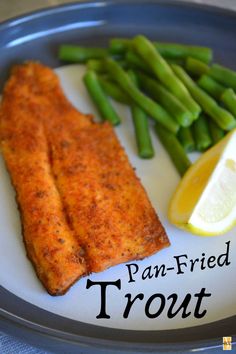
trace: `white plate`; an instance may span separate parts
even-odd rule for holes
[[[236,268],[236,246],[235,229],[225,235],[216,237],[197,237],[179,230],[169,224],[166,217],[169,200],[179,181],[179,177],[172,163],[153,132],[152,137],[156,154],[152,160],[142,160],[137,157],[135,141],[130,113],[128,108],[120,104],[114,104],[122,119],[122,124],[115,130],[147,192],[166,230],[171,242],[171,246],[144,260],[116,266],[101,273],[91,275],[80,280],[64,296],[55,298],[48,295],[39,282],[30,263],[26,257],[21,232],[21,226],[13,189],[2,159],[0,163],[0,226],[0,269],[5,270],[0,272],[0,284],[9,291],[28,302],[53,313],[71,319],[82,322],[106,327],[139,330],[157,330],[185,328],[208,323],[226,318],[236,314],[236,284],[235,280]],[[98,115],[88,95],[82,82],[84,67],[77,65],[70,65],[56,70],[60,77],[63,88],[67,96],[76,107],[83,112]],[[107,291],[106,309],[110,319],[97,319],[101,304],[100,288],[96,286],[86,289],[87,279],[95,281],[114,281],[121,278],[121,291],[111,285]],[[184,312],[189,314],[183,319],[183,308],[172,318],[168,318],[168,312],[172,300],[167,298],[172,294],[177,294],[177,301],[173,309],[175,313],[184,300],[189,302]],[[126,305],[128,292],[134,297],[141,293],[145,294],[143,300],[136,300],[127,319],[123,315]],[[158,277],[154,276],[156,266],[165,268],[166,275],[162,277],[160,269]],[[129,268],[131,272],[138,269],[137,273],[133,275],[134,282],[130,282]],[[145,312],[145,307],[148,314],[160,313],[157,317],[149,318]],[[191,264],[195,260],[194,268],[191,272]],[[151,303],[147,310],[147,304],[149,298]],[[159,311],[162,305],[164,311]],[[178,261],[183,264],[178,266]],[[201,299],[199,294],[204,294]]]

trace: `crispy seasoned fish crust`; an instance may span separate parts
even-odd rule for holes
[[[50,294],[62,294],[79,278],[86,273],[86,265],[82,256],[83,250],[79,245],[75,237],[74,232],[69,226],[64,212],[64,208],[52,174],[46,137],[42,122],[37,119],[34,105],[31,99],[29,80],[21,74],[20,68],[12,76],[6,85],[0,115],[1,131],[1,145],[5,161],[17,194],[17,199],[21,215],[24,239],[27,253],[33,264],[40,279]]]
[[[15,67],[5,88],[1,110],[1,143],[4,157],[17,193],[17,199],[21,212],[24,238],[28,256],[32,261],[39,277],[50,294],[55,295],[62,294],[80,277],[91,272],[98,272],[116,264],[148,256],[169,245],[167,236],[146,194],[112,128],[108,123],[94,123],[91,118],[76,111],[63,94],[57,77],[51,69],[38,63],[31,62]]]

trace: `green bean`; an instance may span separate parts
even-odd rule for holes
[[[137,87],[139,87],[139,82],[136,72],[131,69],[130,69],[127,71],[128,75],[132,81],[135,85]]]
[[[119,87],[116,83],[113,82],[107,78],[102,76],[98,76],[98,79],[101,86],[104,92],[109,96],[115,100],[121,103],[126,104],[130,104],[130,100]]]
[[[150,135],[148,123],[148,118],[146,112],[135,103],[133,102],[131,105],[131,111],[133,123],[134,124],[135,134],[138,151],[138,155],[142,158],[151,158],[154,156],[154,152]],[[134,85],[138,87],[138,80],[136,75],[132,70],[128,70],[128,74]]]
[[[224,136],[225,135],[224,132],[213,120],[209,119],[208,123],[209,127],[209,129],[213,143],[214,144],[215,144],[221,140]]]
[[[221,100],[226,108],[236,117],[236,96],[235,92],[231,89],[226,89],[221,96]]]
[[[201,114],[198,119],[194,122],[192,127],[193,131],[193,135],[195,143],[196,149],[199,151],[204,151],[209,147],[211,146],[212,142],[212,141],[209,130],[208,125],[207,119],[205,115],[203,114]]]
[[[87,71],[84,76],[84,82],[89,93],[100,113],[102,118],[111,122],[111,124],[116,125],[120,124],[120,119],[116,112],[115,111],[101,87],[98,80],[97,75],[94,71]]]
[[[129,66],[134,69],[139,69],[149,74],[152,74],[152,72],[148,66],[145,63],[134,51],[130,50],[128,50],[125,55],[125,59],[128,65]],[[182,65],[183,63],[183,61],[178,59],[169,59],[171,60],[167,60],[167,62],[173,64],[177,64]]]
[[[150,68],[158,79],[173,93],[180,99],[183,105],[192,113],[193,119],[197,118],[201,110],[199,106],[192,98],[186,88],[180,80],[176,77],[168,64],[161,56],[156,50],[152,43],[148,39],[143,36],[139,35],[133,39],[133,46],[136,51],[142,58]]]
[[[155,47],[163,57],[168,58],[183,58],[192,57],[206,63],[209,63],[212,59],[213,54],[211,49],[207,47],[197,46],[193,46],[181,44],[172,43],[154,42]]]
[[[154,152],[150,135],[149,130],[148,122],[148,118],[146,114],[140,107],[135,104],[131,105],[132,118],[135,130],[135,133],[138,151],[138,155],[142,158],[151,158],[154,156]]]
[[[179,126],[164,109],[158,104],[145,95],[137,88],[128,75],[114,60],[110,59],[106,59],[106,63],[108,71],[113,80],[115,80],[126,93],[130,97],[148,114],[154,119],[159,122],[169,130],[175,133],[178,131]]]
[[[91,59],[86,62],[87,69],[95,71],[100,74],[105,74],[107,71],[105,63],[103,59]],[[127,62],[124,60],[120,59],[116,59],[117,63],[123,68],[127,68]]]
[[[84,47],[72,45],[61,45],[59,49],[59,59],[65,61],[81,63],[85,63],[87,60],[92,59],[97,59],[106,57],[108,54],[108,50],[104,48],[90,47]]]
[[[178,134],[178,138],[181,144],[186,152],[190,152],[194,151],[195,147],[195,145],[194,141],[190,127],[180,127]]]
[[[131,44],[131,39],[125,38],[112,38],[109,42],[109,52],[113,55],[118,55],[123,54],[130,48]]]
[[[89,59],[86,63],[87,68],[88,70],[92,70],[98,73],[106,73],[106,68],[103,60],[99,59]]]
[[[172,67],[177,76],[179,77],[188,88],[190,92],[195,99],[201,106],[204,111],[224,130],[229,130],[233,129],[236,125],[236,121],[232,114],[218,105],[217,102],[204,91],[199,87],[197,85],[181,67],[176,65],[172,65]]]
[[[190,167],[191,163],[186,154],[182,146],[178,140],[176,136],[168,131],[163,127],[160,124],[156,123],[155,126],[155,130],[162,144],[165,148],[169,155],[176,168],[182,177],[189,167]]]
[[[179,66],[184,66],[185,60],[181,58],[165,58],[165,59],[169,65],[174,64],[181,65]]]
[[[212,59],[212,51],[210,48],[197,46],[191,46],[182,44],[170,43],[157,42],[153,42],[156,49],[163,57],[174,59],[185,59],[190,56],[194,58],[198,59],[208,64]],[[132,47],[132,39],[124,38],[114,38],[110,40],[109,46],[109,50],[111,54],[115,55],[119,54],[123,54]]]
[[[217,64],[213,64],[210,69],[208,74],[217,81],[227,87],[232,88],[235,90],[236,90],[236,71],[234,71],[223,66]]]
[[[209,69],[209,66],[205,63],[197,59],[191,57],[187,57],[185,64],[185,69],[186,67],[187,72],[196,76],[200,76],[203,75],[207,73]]]
[[[151,74],[151,71],[140,57],[135,53],[131,50],[129,50],[126,52],[125,59],[128,65],[132,68],[136,69],[140,69],[147,73]]]
[[[221,96],[225,89],[225,87],[220,84],[211,77],[207,75],[203,75],[197,82],[200,87],[209,94],[216,99],[219,100]]]
[[[170,114],[181,126],[189,126],[192,122],[192,116],[190,112],[184,107],[180,101],[161,84],[142,73],[138,71],[137,75],[141,86],[146,92],[149,95],[156,101],[162,105]]]

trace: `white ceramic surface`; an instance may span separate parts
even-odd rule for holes
[[[111,268],[106,271],[84,278],[75,284],[65,296],[54,298],[48,295],[38,280],[29,261],[27,260],[21,234],[21,229],[18,210],[14,198],[14,192],[12,187],[2,159],[0,161],[0,268],[7,271],[0,271],[0,284],[8,290],[25,300],[39,307],[68,318],[113,328],[152,330],[182,328],[203,324],[222,319],[236,314],[236,284],[235,280],[236,268],[236,246],[235,229],[225,235],[217,237],[198,237],[181,231],[170,225],[166,217],[169,200],[179,181],[179,177],[167,155],[154,134],[152,136],[156,153],[155,158],[151,160],[141,160],[136,155],[136,148],[131,119],[129,111],[124,105],[116,104],[117,109],[122,119],[122,125],[116,129],[117,134],[145,188],[165,227],[171,242],[171,247],[139,262],[130,262],[138,265],[139,270],[133,277],[135,282],[129,282],[128,266],[124,264]],[[84,68],[77,64],[57,69],[65,92],[73,104],[84,113],[97,113],[82,83]],[[114,281],[121,278],[121,290],[111,286],[107,291],[107,313],[112,317],[108,319],[96,319],[100,309],[100,292],[99,287],[86,288],[87,278],[96,281]],[[145,306],[148,299],[153,295],[159,293],[166,298],[166,305],[162,313],[156,318],[148,318],[145,314]],[[192,313],[187,317],[182,319],[182,311],[172,318],[167,318],[167,311],[172,301],[166,297],[174,293],[178,295],[175,311],[179,307],[187,294],[191,295],[187,310]],[[153,272],[155,266],[165,264],[167,275],[143,280],[142,273],[148,266]],[[137,300],[131,310],[128,318],[124,320],[123,315],[127,301],[126,293],[131,293],[133,297],[140,293],[144,294],[144,300]],[[218,257],[222,255],[218,262],[227,264],[201,270],[201,261],[204,253],[206,261],[210,256]],[[194,314],[199,296],[197,295],[204,287],[211,296],[203,298],[201,304],[199,312],[206,310],[206,314],[200,319],[195,318]],[[151,313],[157,312],[160,306],[160,298],[156,297],[149,308]],[[183,255],[178,261],[187,263],[181,266],[181,274],[178,274],[177,257]],[[191,260],[198,258],[191,273]],[[223,255],[226,251],[227,243],[229,247],[229,253],[227,258]],[[132,271],[138,267],[134,265],[129,267]]]

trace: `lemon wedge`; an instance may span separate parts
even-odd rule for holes
[[[222,234],[230,230],[236,223],[236,128],[224,137],[221,141],[206,152],[191,166],[182,179],[169,205],[168,215],[169,221],[178,227],[195,234],[203,236],[212,236]]]

